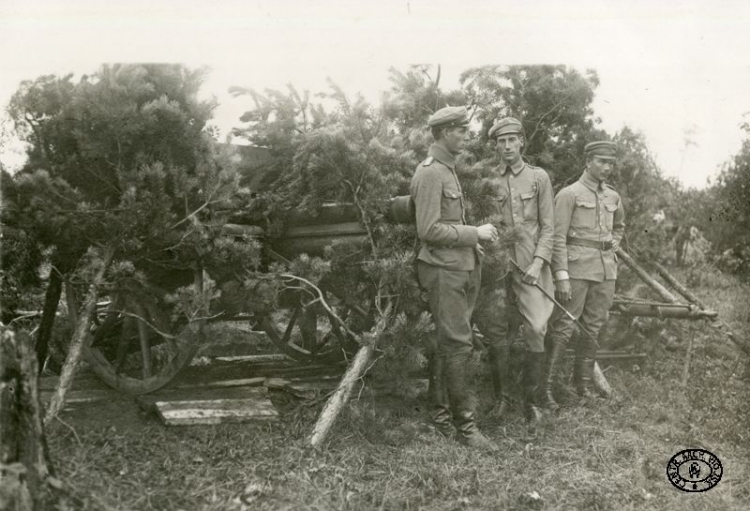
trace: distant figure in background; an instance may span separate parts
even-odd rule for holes
[[[616,147],[613,142],[599,141],[585,145],[586,168],[578,181],[558,192],[555,201],[555,223],[553,268],[556,284],[556,297],[579,322],[585,331],[576,347],[573,379],[578,395],[588,396],[598,347],[592,339],[597,339],[601,328],[606,321],[614,296],[617,273],[617,261],[615,253],[624,233],[624,212],[619,194],[604,181],[612,173],[616,157]],[[559,408],[553,397],[553,386],[560,363],[574,328],[574,322],[557,307],[550,323],[551,348],[548,355],[545,379],[545,398],[547,407],[553,410]]]
[[[495,450],[496,446],[479,431],[470,392],[467,371],[473,345],[471,320],[481,280],[481,260],[483,252],[479,240],[496,241],[498,236],[497,229],[489,223],[478,227],[466,225],[462,189],[455,172],[456,158],[464,148],[469,139],[468,125],[469,117],[465,107],[446,107],[435,112],[428,120],[434,140],[427,157],[417,168],[411,182],[411,195],[415,206],[417,231],[421,244],[417,257],[417,274],[420,285],[427,291],[429,304],[436,328],[436,345],[431,358],[430,379],[431,419],[440,433],[448,438],[457,432],[457,440],[470,447],[485,450]]]
[[[685,224],[681,224],[678,228],[674,239],[675,243],[675,261],[677,266],[681,266],[684,264],[687,247],[692,237],[692,226]]]

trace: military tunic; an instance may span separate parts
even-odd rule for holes
[[[624,212],[619,194],[612,187],[596,181],[585,171],[579,181],[561,190],[555,200],[555,228],[554,251],[552,267],[557,280],[569,278],[571,287],[571,300],[565,304],[566,309],[579,320],[587,334],[584,338],[586,357],[593,358],[597,349],[591,338],[596,339],[607,318],[614,296],[617,273],[617,259],[614,251],[621,241],[624,231]],[[552,342],[566,344],[573,333],[575,323],[558,308],[552,318],[550,330]]]
[[[544,261],[538,284],[551,294],[554,289],[550,268],[553,252],[554,221],[553,216],[553,196],[551,182],[545,170],[527,164],[520,159],[512,165],[500,165],[493,180],[496,206],[494,213],[501,215],[506,225],[516,227],[520,232],[520,238],[514,245],[512,258],[524,271],[537,256]],[[521,273],[513,268],[507,278],[511,280],[511,289],[515,297],[515,303],[525,322],[525,340],[530,351],[539,353],[544,351],[544,337],[554,305],[537,287],[523,283]],[[479,328],[491,344],[505,344],[509,342],[507,331],[508,314],[480,314],[477,321]],[[496,296],[505,296],[501,291]]]
[[[429,149],[429,157],[418,166],[412,179],[410,191],[415,206],[417,231],[421,244],[417,257],[417,272],[420,285],[427,291],[430,307],[437,330],[437,349],[440,354],[450,356],[469,353],[473,348],[471,320],[481,277],[481,261],[477,251],[478,237],[477,227],[465,225],[464,198],[460,184],[455,173],[455,157],[440,145],[434,144]]]
[[[617,263],[614,251],[622,238],[624,231],[624,213],[619,194],[608,185],[598,183],[585,172],[577,182],[561,190],[555,198],[555,231],[554,240],[555,252],[552,265],[556,278],[564,277],[567,273],[571,279],[580,279],[601,282],[605,280],[615,280],[617,276]],[[590,242],[588,246],[577,240],[582,240]],[[596,243],[601,243],[600,248],[594,247]],[[601,250],[610,245],[611,249]]]

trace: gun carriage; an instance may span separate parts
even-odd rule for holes
[[[374,321],[374,316],[359,304],[348,301],[334,283],[322,281],[319,287],[327,306],[311,298],[308,291],[291,288],[283,291],[272,308],[256,307],[245,298],[232,293],[232,278],[218,278],[223,295],[211,309],[219,311],[206,318],[188,318],[174,314],[168,298],[177,288],[191,283],[197,289],[203,289],[205,270],[198,268],[192,271],[159,273],[149,276],[148,285],[125,283],[109,294],[108,301],[101,306],[92,331],[91,340],[83,353],[95,373],[110,386],[127,393],[142,394],[154,391],[169,383],[193,358],[204,339],[206,323],[214,321],[240,321],[249,323],[253,330],[264,332],[280,352],[300,362],[325,363],[340,361],[355,351],[358,345],[351,333],[369,329]],[[316,217],[291,211],[281,236],[269,236],[260,226],[240,223],[227,224],[222,228],[223,235],[238,240],[253,241],[261,244],[265,263],[290,260],[301,254],[322,255],[326,247],[335,242],[353,243],[367,250],[368,236],[366,228],[358,221],[359,215],[354,204],[327,204]],[[716,312],[701,310],[692,305],[628,300],[617,297],[611,311],[618,315],[689,319],[716,318]],[[396,197],[390,201],[388,220],[395,223],[409,223],[412,218],[408,197]]]

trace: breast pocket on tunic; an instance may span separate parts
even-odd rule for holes
[[[576,199],[575,210],[574,208],[571,224],[572,229],[596,228],[596,203],[592,201],[588,201],[583,199]]]
[[[610,232],[613,228],[613,220],[615,212],[618,208],[618,203],[604,203],[605,215],[605,221],[606,229]]]
[[[535,186],[533,190],[526,193],[521,193],[520,196],[523,206],[524,221],[529,222],[538,222],[538,188]]]
[[[456,189],[443,189],[443,194],[441,200],[441,220],[445,221],[462,222],[462,204],[461,206],[462,194]]]

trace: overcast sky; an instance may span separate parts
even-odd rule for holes
[[[96,0],[0,0],[0,103],[5,105],[21,80],[45,74],[92,73],[102,62],[181,62],[213,68],[204,90],[221,101],[214,121],[226,134],[249,104],[229,97],[226,89],[233,84],[261,89],[283,87],[287,83],[315,92],[324,90],[329,76],[351,96],[359,92],[374,101],[389,87],[388,68],[403,69],[413,63],[441,64],[445,87],[458,86],[458,75],[469,67],[486,64],[554,63],[598,70],[600,82],[593,108],[611,134],[626,125],[645,134],[647,142],[665,174],[678,177],[686,186],[702,187],[740,147],[744,134],[739,127],[750,115],[750,1],[628,1],[600,0],[536,1],[412,0],[326,1],[241,0],[182,1],[136,0],[106,3]],[[11,166],[18,163],[20,154],[6,151],[0,159]],[[685,146],[686,133],[696,145]]]

